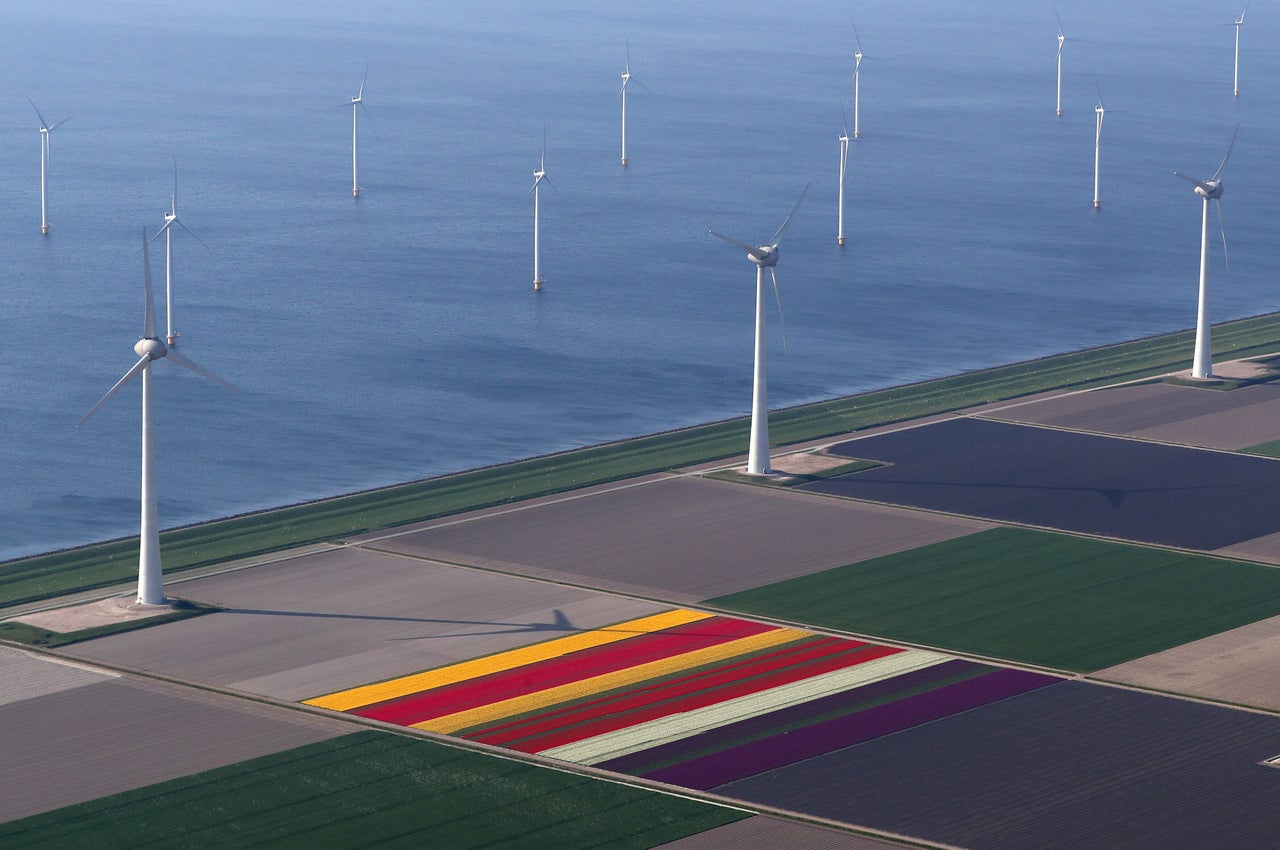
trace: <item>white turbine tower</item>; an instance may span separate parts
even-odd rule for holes
[[[1209,313],[1209,292],[1208,283],[1209,261],[1209,200],[1216,200],[1224,250],[1224,268],[1229,268],[1225,227],[1222,217],[1221,198],[1223,194],[1222,177],[1235,144],[1239,126],[1238,124],[1227,152],[1211,179],[1202,181],[1175,171],[1175,175],[1194,184],[1196,193],[1203,201],[1199,289],[1195,345],[1192,372],[1194,378],[1211,378],[1213,370]]]
[[[1100,157],[1100,143],[1105,113],[1105,109],[1099,85],[1098,90],[1098,103],[1095,109],[1096,116],[1094,184],[1093,205],[1095,209],[1100,208],[1099,183]]]
[[[134,351],[140,358],[106,394],[77,424],[83,424],[123,387],[137,376],[142,375],[141,527],[137,603],[160,606],[167,601],[164,593],[159,543],[151,384],[152,379],[151,362],[166,357],[184,367],[234,390],[234,385],[195,364],[166,346],[157,335],[149,259],[149,243],[145,227],[142,235],[144,260],[145,304],[143,337],[134,345]]]
[[[367,79],[368,63],[366,67],[357,95],[351,98],[351,104],[353,116],[352,137],[352,173],[353,181],[352,185],[353,197],[358,198],[361,190],[358,180],[358,113],[360,109],[365,109],[366,118],[369,114],[363,105],[363,90]]]
[[[1066,39],[1063,30],[1060,15],[1055,5],[1054,9],[1058,24],[1057,45],[1057,84],[1056,113],[1059,118],[1062,114],[1061,101],[1062,65],[1062,56],[1063,46]]]
[[[532,187],[526,195],[532,194],[534,199],[534,278],[533,285],[536,292],[541,291],[545,281],[540,270],[540,185],[544,181],[554,189],[554,185],[547,176],[545,164],[545,134],[540,166],[533,173],[534,181]]]
[[[173,191],[171,195],[171,210],[164,215],[165,223],[151,240],[157,239],[163,234],[166,240],[166,341],[168,346],[174,347],[179,334],[174,328],[172,309],[173,305],[172,290],[172,228],[175,224],[180,227],[208,250],[208,246],[178,218],[176,211],[177,175],[176,157],[174,163],[174,174]]]
[[[790,214],[766,245],[752,246],[713,230],[711,234],[746,251],[748,259],[757,265],[753,397],[747,474],[762,475],[770,473],[765,340],[765,294],[764,269],[769,268],[778,305],[785,351],[786,345],[785,325],[775,269],[779,256],[778,246],[795,216],[810,186],[806,185]]]
[[[50,152],[50,135],[53,130],[70,120],[70,116],[52,124],[48,124],[32,100],[27,96],[28,101],[36,112],[40,123],[41,149],[41,233],[46,236],[51,228],[47,221],[46,212],[46,173]]]
[[[1235,22],[1235,41],[1234,64],[1234,79],[1233,88],[1235,97],[1239,95],[1239,59],[1240,37],[1240,30],[1244,22],[1245,16],[1250,3],[1247,1],[1239,18]]]
[[[628,163],[626,144],[626,109],[627,87],[629,83],[633,82],[645,89],[641,81],[632,76],[629,66],[629,42],[626,46],[626,56],[624,70],[621,75],[622,82],[620,91],[621,107],[621,165],[625,167]]]
[[[853,138],[858,139],[860,136],[859,112],[860,108],[860,67],[863,57],[856,29],[855,26],[854,31],[856,48],[854,56],[855,60],[854,81],[854,95],[855,117]]]
[[[839,170],[838,193],[838,245],[843,246],[846,241],[844,225],[844,187],[848,156],[849,144],[850,140],[846,121],[842,126],[842,132],[839,138]]]

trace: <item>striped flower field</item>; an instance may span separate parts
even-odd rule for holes
[[[428,671],[313,698],[310,705],[704,790],[1057,682],[1052,676],[986,666],[925,651],[895,648],[688,610],[674,610]]]

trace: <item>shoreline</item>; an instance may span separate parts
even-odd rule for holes
[[[166,529],[161,533],[169,573],[366,532],[689,465],[725,459],[744,453],[749,416],[735,417],[285,505],[280,505]],[[769,411],[774,449],[984,403],[1003,401],[1052,390],[1081,389],[1128,380],[1148,379],[1180,370],[1191,358],[1191,330],[1183,330],[843,396]],[[0,607],[106,585],[133,573],[137,536],[132,535],[0,561]],[[1215,356],[1225,360],[1259,356],[1280,350],[1280,315],[1280,311],[1215,324]],[[61,570],[84,570],[114,572],[114,578],[91,578],[86,585],[44,580]],[[4,592],[4,584],[21,571],[38,573],[35,584],[18,594]]]

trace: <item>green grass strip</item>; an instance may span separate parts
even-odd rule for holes
[[[1060,669],[1090,672],[1280,614],[1280,570],[1260,565],[1026,529],[1000,528],[709,600],[708,604],[727,610]]]
[[[1280,440],[1277,440],[1238,450],[1243,453],[1274,458],[1280,458]]]
[[[746,417],[415,482],[171,530],[161,535],[167,573],[397,526],[475,509],[728,457],[745,451],[750,422]],[[776,411],[769,416],[774,444],[790,444],[1053,389],[1081,388],[1148,377],[1187,367],[1193,335],[1185,331]],[[0,564],[0,607],[131,581],[136,572],[137,538],[129,538]],[[1280,313],[1223,324],[1214,329],[1215,355],[1236,358],[1270,353],[1280,347]]]
[[[494,848],[566,850],[605,848],[641,850],[747,817],[744,812],[378,732],[362,732],[111,796],[0,825],[0,845],[29,848],[246,848],[389,847]]]

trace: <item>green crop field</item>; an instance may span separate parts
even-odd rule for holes
[[[570,850],[577,848],[648,848],[746,817],[746,812],[380,732],[359,733],[65,808],[0,825],[0,846],[31,848],[253,847],[334,848],[338,847],[475,848]]]
[[[1023,529],[1001,528],[706,601],[708,605],[728,610],[1060,669],[1089,672],[1280,614],[1280,569],[1153,548]]]
[[[741,418],[598,446],[166,531],[161,538],[166,573],[407,524],[470,510],[733,456],[746,450],[749,420]],[[1148,377],[1187,367],[1192,346],[1191,332],[1184,331],[771,412],[770,427],[774,445],[790,444],[1058,388],[1079,388]],[[0,563],[0,607],[123,583],[136,575],[138,542],[133,538]],[[1280,347],[1280,313],[1221,324],[1214,329],[1215,356],[1237,358],[1271,353]]]

